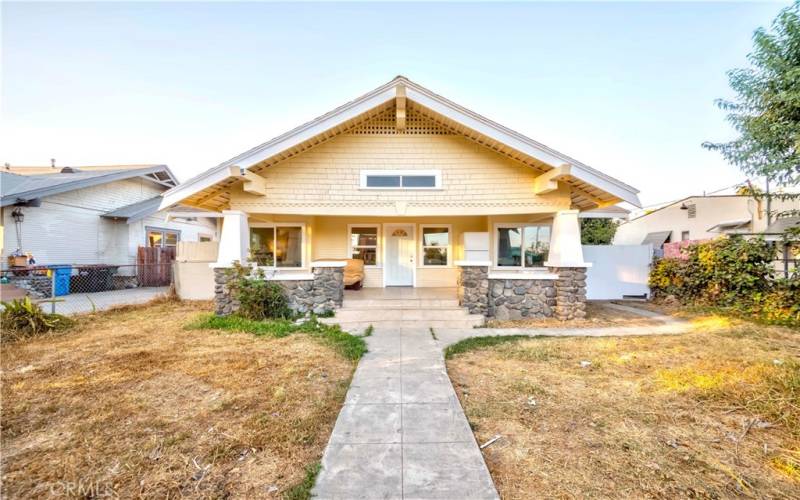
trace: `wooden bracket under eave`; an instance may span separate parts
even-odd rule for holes
[[[396,87],[396,128],[397,132],[405,132],[406,128],[406,87],[402,84],[398,84]]]
[[[266,186],[267,182],[266,179],[255,173],[246,169],[242,169],[237,166],[232,167],[232,171],[243,179],[242,188],[245,193],[262,196],[266,196]]]
[[[548,193],[558,189],[558,181],[570,175],[571,169],[570,165],[564,164],[540,175],[534,179],[534,194],[539,195]]]

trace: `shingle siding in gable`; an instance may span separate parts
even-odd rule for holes
[[[258,202],[274,205],[309,202],[320,203],[332,202],[345,203],[396,202],[394,201],[442,203],[466,202],[505,205],[517,203],[534,203],[538,199],[533,193],[533,181],[540,173],[529,167],[498,154],[461,136],[453,135],[350,135],[341,136],[299,155],[259,172],[267,181],[267,196],[260,199],[235,190],[232,194],[231,208],[240,207],[249,211],[257,211]],[[419,170],[442,169],[442,190],[420,190],[382,191],[359,189],[359,174],[362,169],[388,169]],[[569,207],[569,199],[567,194],[557,202]],[[556,197],[550,196],[548,202],[553,201]]]

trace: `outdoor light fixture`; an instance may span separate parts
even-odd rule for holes
[[[680,205],[680,210],[687,210],[690,208],[684,203],[682,203],[681,207]]]
[[[15,223],[21,224],[24,220],[24,214],[21,208],[19,207],[18,207],[13,210],[11,215]]]

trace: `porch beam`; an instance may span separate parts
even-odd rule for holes
[[[250,194],[262,196],[266,196],[266,179],[251,171],[245,169],[241,169],[241,176],[243,179],[243,191]]]
[[[559,180],[570,175],[571,171],[571,166],[567,164],[564,164],[540,175],[534,179],[534,194],[539,195],[548,193],[558,189],[558,180]]]
[[[396,130],[399,132],[405,132],[406,128],[406,89],[404,85],[398,84],[396,87]]]

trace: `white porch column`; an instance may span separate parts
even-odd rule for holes
[[[238,261],[243,265],[247,265],[247,263],[250,251],[249,246],[249,227],[246,213],[241,211],[233,210],[223,210],[223,223],[219,242],[219,246],[217,262],[211,265],[213,267],[230,267],[234,261]]]
[[[591,267],[591,264],[584,261],[582,252],[580,228],[578,217],[579,210],[566,210],[557,212],[554,218],[551,233],[548,261],[543,264],[547,267],[562,268]]]

